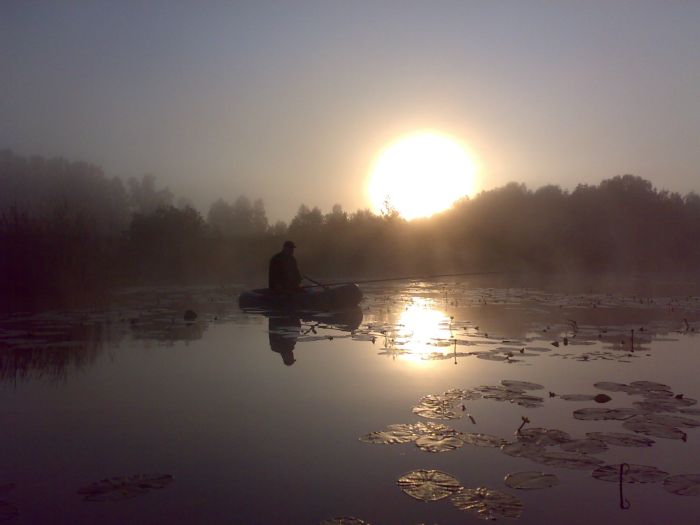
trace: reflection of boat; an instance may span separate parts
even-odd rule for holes
[[[280,354],[284,363],[290,367],[296,360],[293,352],[299,338],[312,330],[319,328],[333,329],[351,333],[359,327],[363,319],[363,312],[358,306],[350,309],[334,312],[316,312],[310,311],[296,313],[276,310],[256,312],[268,317],[269,337],[270,350]]]
[[[239,297],[239,307],[244,308],[287,309],[297,310],[301,309],[324,310],[335,310],[357,306],[362,299],[362,292],[356,284],[343,284],[341,285],[331,285],[323,287],[313,287],[303,288],[297,292],[280,293],[267,289],[257,289],[241,293]]]

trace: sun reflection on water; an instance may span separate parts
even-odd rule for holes
[[[434,301],[427,299],[415,298],[399,316],[394,337],[388,342],[396,351],[397,356],[404,360],[420,363],[424,363],[433,359],[443,359],[452,355],[454,342],[450,316],[435,308]]]

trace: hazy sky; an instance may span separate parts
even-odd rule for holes
[[[515,179],[533,188],[550,182],[571,189],[579,182],[596,183],[615,174],[633,173],[652,180],[656,186],[683,192],[700,189],[700,2],[696,1],[441,1],[285,1],[267,2],[0,1],[0,149],[8,147],[21,154],[58,155],[101,165],[109,175],[132,176],[149,172],[204,210],[218,196],[233,200],[238,194],[264,198],[270,218],[289,220],[301,202],[328,210],[336,201],[349,210],[369,206],[364,187],[376,150],[404,133],[431,127],[454,135],[467,143],[480,159],[479,189],[489,189]]]

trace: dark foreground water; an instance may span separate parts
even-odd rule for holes
[[[695,524],[700,516],[700,427],[700,412],[694,400],[700,397],[700,299],[690,294],[564,294],[520,288],[491,288],[475,281],[366,287],[361,309],[336,315],[279,316],[238,310],[235,289],[133,290],[121,294],[119,305],[107,310],[58,311],[0,319],[0,523],[168,523],[317,524],[334,517],[353,516],[373,525],[481,523],[481,517],[518,516],[522,524]],[[518,472],[537,472],[530,490],[503,478]],[[472,511],[455,507],[484,486]],[[182,318],[188,308],[199,314],[192,323]],[[403,491],[421,496],[444,499],[425,502]],[[112,476],[122,480],[94,484]]]

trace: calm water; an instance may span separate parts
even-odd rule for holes
[[[621,485],[592,478],[593,467],[581,470],[505,454],[499,448],[468,445],[441,453],[424,452],[411,442],[403,444],[365,443],[358,438],[393,424],[435,421],[463,433],[485,433],[515,443],[517,429],[527,416],[525,428],[560,429],[579,439],[589,432],[633,432],[623,427],[624,420],[580,420],[573,417],[575,409],[632,407],[641,411],[637,418],[672,414],[700,421],[692,401],[700,397],[699,297],[683,295],[564,294],[520,288],[487,288],[477,282],[364,287],[366,297],[359,310],[331,316],[306,315],[299,319],[238,310],[235,289],[133,290],[122,294],[118,305],[109,310],[55,311],[0,320],[0,386],[3,429],[0,435],[0,517],[11,523],[171,523],[314,524],[335,516],[354,516],[374,525],[436,523],[444,525],[482,522],[475,513],[456,509],[448,499],[427,503],[410,498],[397,486],[397,478],[416,469],[438,469],[455,477],[464,488],[487,487],[517,496],[524,503],[520,523],[692,524],[700,517],[700,497],[675,495],[665,490],[663,482]],[[656,467],[670,474],[700,474],[700,428],[667,426],[686,434],[686,440],[647,436],[655,442],[649,447],[612,446],[591,456],[606,464],[628,463]],[[484,398],[453,401],[455,420],[425,419],[411,412],[425,395],[501,384],[502,380],[531,381],[545,388],[520,393],[541,398],[524,407],[508,400],[519,394],[505,392],[505,400]],[[77,491],[105,477],[163,473],[174,477],[165,487],[117,501],[85,501]],[[558,476],[558,486],[539,490],[516,490],[503,484],[507,473],[536,470]],[[594,387],[599,382],[655,381],[669,387],[629,393]],[[608,394],[613,400],[603,404],[562,399],[563,394]],[[188,308],[198,312],[197,320],[188,324],[182,317]]]

